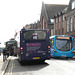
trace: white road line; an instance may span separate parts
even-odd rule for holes
[[[8,61],[4,69],[1,74],[2,75],[4,75],[7,68],[9,64],[9,62],[11,58],[10,56],[8,60],[7,58]]]
[[[11,70],[10,75],[12,75],[12,72],[14,60],[12,61]]]

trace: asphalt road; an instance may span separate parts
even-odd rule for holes
[[[6,71],[5,75],[75,75],[75,59],[53,59],[47,60],[43,63],[28,63],[28,62],[23,65],[22,65],[18,62],[17,58],[13,57],[12,58],[8,67]]]

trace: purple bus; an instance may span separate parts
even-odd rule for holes
[[[29,30],[22,29],[17,35],[16,38],[18,47],[18,51],[17,55],[18,53],[18,58],[20,62],[29,61],[35,60],[35,61],[39,60],[37,61],[43,61],[43,63],[46,59],[50,59],[50,43],[49,34],[49,30],[47,29],[44,30],[40,29],[42,30],[37,29],[33,29]]]

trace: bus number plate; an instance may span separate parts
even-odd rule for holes
[[[40,57],[33,57],[33,59],[40,59]]]
[[[66,57],[66,55],[62,55],[62,57]]]

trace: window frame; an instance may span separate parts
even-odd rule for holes
[[[73,20],[74,22],[74,31],[75,29],[75,15]]]
[[[66,32],[69,32],[69,19],[67,19],[66,22]]]
[[[75,1],[72,2],[72,8],[71,6],[72,10],[75,8]]]
[[[70,31],[73,31],[73,26],[72,21],[72,17],[70,17]]]

